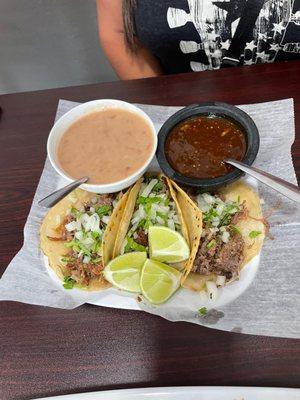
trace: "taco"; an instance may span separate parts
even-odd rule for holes
[[[115,240],[123,212],[124,212],[129,193],[109,194],[97,194],[78,189],[76,189],[52,208],[44,218],[40,231],[40,245],[42,250],[47,257],[50,266],[64,283],[64,287],[68,289],[75,287],[88,290],[102,290],[111,285],[103,278],[102,271],[112,257]]]
[[[122,254],[134,251],[148,251],[148,230],[149,226],[164,226],[180,233],[189,245],[189,240],[188,231],[174,192],[170,179],[160,174],[148,174],[136,182],[132,188],[128,197],[126,208],[123,215],[116,241],[113,257],[116,257]]]
[[[208,193],[196,194],[194,190],[189,190],[189,195],[173,182],[172,183],[178,202],[186,222],[189,234],[191,246],[191,255],[185,266],[185,271],[182,278],[182,287],[198,291],[203,289],[207,281],[212,281],[221,286],[238,278],[241,270],[248,263],[260,252],[265,236],[265,227],[259,197],[251,188],[242,181],[238,181],[221,189],[216,193],[212,194]],[[196,222],[201,214],[202,226],[198,227]],[[194,211],[191,204],[199,206]]]

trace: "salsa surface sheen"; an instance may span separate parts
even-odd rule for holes
[[[244,134],[241,128],[236,124],[230,120],[223,117],[215,116],[196,116],[185,120],[174,127],[169,134],[165,143],[165,154],[168,161],[172,168],[183,175],[189,177],[202,179],[213,178],[225,175],[234,169],[222,161],[225,159],[230,158],[240,161],[243,157],[246,151],[246,142]]]

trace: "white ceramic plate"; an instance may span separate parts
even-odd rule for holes
[[[259,266],[260,255],[258,255],[254,258],[243,268],[240,274],[240,279],[229,284],[222,288],[218,288],[218,296],[216,300],[202,299],[197,293],[181,288],[168,302],[174,302],[178,301],[182,304],[188,304],[191,308],[196,310],[202,307],[207,307],[208,309],[221,307],[229,303],[238,297],[247,289],[254,279]],[[77,289],[67,290],[70,295],[74,298],[84,302],[100,306],[115,308],[125,309],[140,310],[139,304],[136,300],[137,295],[135,294],[127,293],[114,288],[110,288],[101,292],[87,292]],[[62,283],[54,272],[49,266],[47,257],[44,257],[46,267],[50,276],[61,289],[62,287]],[[257,191],[257,186],[256,181],[251,178],[248,178],[244,180]]]
[[[300,400],[300,389],[276,388],[252,387],[221,387],[223,386],[209,387],[204,386],[202,387],[176,387],[154,388],[128,389],[86,393],[51,397],[47,400],[135,400],[195,400]]]

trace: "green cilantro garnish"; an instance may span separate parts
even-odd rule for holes
[[[129,237],[126,238],[127,242],[127,243],[124,250],[125,253],[132,251],[136,251],[143,252],[147,251],[145,246],[138,244],[133,238]]]
[[[81,212],[74,207],[71,207],[71,212],[75,217],[76,219],[80,218],[83,214],[83,212]]]
[[[70,263],[75,261],[74,257],[67,256],[63,256],[62,258],[61,256],[61,261],[64,263]]]
[[[65,243],[65,246],[68,248],[72,248],[72,250],[78,253],[83,252],[81,253],[87,256],[91,256],[91,253],[89,249],[78,240],[74,238],[73,240],[67,243]]]
[[[201,316],[205,316],[207,313],[207,308],[205,307],[203,307],[198,310],[198,311]]]
[[[162,190],[163,186],[162,182],[158,181],[153,188],[152,191],[156,193],[160,192]]]
[[[215,239],[213,239],[207,244],[207,248],[210,249],[216,245],[216,243]]]
[[[150,205],[154,203],[159,203],[162,199],[159,197],[147,197],[139,196],[137,199],[137,204]]]
[[[70,276],[65,276],[63,281],[64,283],[63,282],[63,287],[66,289],[72,289],[74,286],[75,282],[74,278],[73,280]]]
[[[158,216],[163,219],[165,223],[166,223],[168,219],[168,215],[164,213],[158,211],[156,212],[157,216]]]
[[[92,238],[96,240],[100,239],[100,235],[101,236],[99,232],[92,231],[91,234]]]
[[[254,231],[256,230],[252,231],[249,233],[249,237],[253,239],[260,235],[262,232],[260,231]]]
[[[101,261],[101,257],[98,257],[91,259],[91,263],[94,264],[96,264],[100,262]]]
[[[234,225],[230,225],[230,229],[233,233],[238,234],[240,234],[241,236],[241,231],[235,226]]]
[[[96,207],[95,206],[95,211],[98,215],[100,218],[106,215],[108,215],[111,209],[111,206],[109,205],[104,205]]]

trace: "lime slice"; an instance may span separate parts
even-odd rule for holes
[[[140,285],[140,278],[141,270],[146,260],[147,256],[147,252],[132,252],[117,257],[108,263],[103,272],[105,279],[118,288],[124,290],[132,292],[141,292]]]
[[[160,262],[152,260],[147,259],[142,269],[141,275],[140,286],[143,294],[146,299],[150,302],[155,304],[159,304],[164,302],[177,290],[180,285],[180,281],[181,273],[174,268]]]
[[[173,230],[166,227],[158,226],[149,226],[149,244],[150,258],[160,261],[170,263],[175,263],[187,260],[189,258],[190,252],[189,247],[185,240],[181,234]]]

